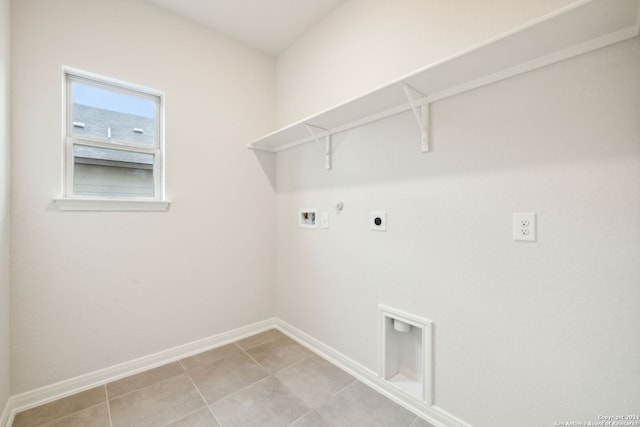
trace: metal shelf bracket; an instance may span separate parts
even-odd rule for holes
[[[331,135],[329,130],[316,126],[309,124],[305,124],[307,129],[310,134],[318,144],[324,153],[325,157],[325,170],[331,170],[332,166],[332,152]],[[324,145],[321,141],[320,138],[324,138]]]
[[[407,84],[403,84],[403,89],[407,98],[421,133],[421,152],[429,152],[430,147],[429,140],[430,115],[429,110],[430,104],[426,95],[420,92]]]

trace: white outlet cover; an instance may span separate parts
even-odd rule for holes
[[[370,229],[374,231],[386,231],[387,221],[386,216],[386,212],[382,211],[370,211]]]
[[[537,233],[536,226],[536,213],[532,212],[513,213],[513,241],[528,241],[535,242]]]
[[[322,212],[321,215],[321,225],[323,229],[328,229],[329,227],[329,216],[328,212]]]

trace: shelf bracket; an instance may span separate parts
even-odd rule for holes
[[[315,141],[316,141],[323,151],[325,156],[325,170],[331,170],[332,166],[332,152],[331,135],[329,130],[312,125],[308,124],[305,125],[308,131]],[[319,140],[324,137],[324,144]]]
[[[421,150],[423,153],[429,151],[429,128],[430,124],[429,103],[426,95],[425,95],[407,84],[403,84],[403,89],[407,98],[421,133]]]

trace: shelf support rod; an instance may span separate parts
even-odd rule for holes
[[[329,130],[312,125],[306,123],[305,125],[308,131],[324,152],[325,158],[325,170],[331,170],[332,166],[332,150],[331,135]],[[325,138],[324,147],[320,140],[320,138]]]
[[[430,120],[429,107],[430,105],[428,101],[427,96],[407,84],[403,84],[403,89],[407,98],[421,133],[421,150],[423,153],[429,151],[429,129],[430,125],[429,118]],[[418,100],[415,99],[417,94]]]

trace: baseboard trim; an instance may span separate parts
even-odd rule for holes
[[[438,427],[474,427],[447,412],[435,405],[429,405],[407,394],[380,378],[377,373],[323,343],[280,319],[276,319],[276,326],[279,330],[310,350],[333,363],[356,378],[405,408],[429,422]]]
[[[226,332],[175,347],[106,368],[10,397],[0,420],[0,427],[9,427],[16,413],[104,384],[178,360],[205,351],[218,347],[275,327],[278,323],[275,317]]]
[[[284,321],[276,317],[265,320],[199,340],[86,374],[13,396],[9,398],[0,417],[0,427],[10,427],[16,413],[98,386],[172,362],[205,351],[230,343],[275,327],[285,334],[320,356],[326,359],[400,405],[438,427],[474,427],[435,405],[428,405],[405,393],[380,378],[377,373]]]
[[[9,398],[6,403],[3,411],[0,415],[0,426],[4,427],[8,427],[12,424],[14,416],[12,409],[12,405],[11,398]]]

